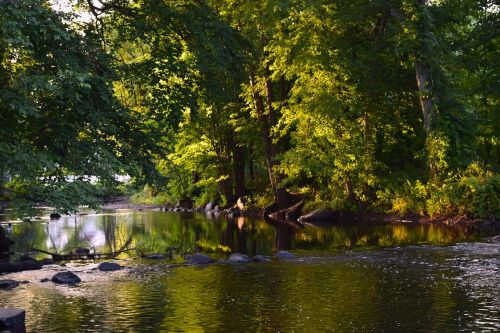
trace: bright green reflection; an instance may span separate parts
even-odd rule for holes
[[[26,309],[28,332],[317,332],[333,331],[346,332],[446,332],[471,331],[495,332],[500,330],[499,244],[469,243],[443,247],[428,246],[396,247],[392,246],[428,243],[443,244],[476,239],[480,236],[464,229],[433,225],[305,226],[242,218],[232,220],[208,218],[198,214],[180,214],[155,211],[139,212],[123,211],[105,215],[90,215],[65,218],[55,222],[34,222],[15,225],[10,236],[17,241],[16,252],[34,247],[65,253],[78,246],[93,246],[100,252],[113,251],[122,247],[130,237],[138,251],[163,253],[168,246],[177,246],[184,252],[201,251],[224,257],[230,252],[262,253],[269,254],[278,249],[293,249],[299,258],[289,262],[253,263],[242,265],[217,264],[206,267],[171,267],[161,264],[141,265],[142,261],[132,260],[122,263],[133,268],[112,273],[88,273],[93,277],[74,287],[56,287],[50,283],[41,283],[31,277],[30,272],[24,272],[22,278],[32,282],[7,292],[0,291],[0,306],[18,306]]]
[[[35,248],[60,252],[68,252],[79,246],[90,246],[101,252],[111,252],[120,249],[130,238],[136,251],[127,255],[134,256],[141,253],[165,252],[168,247],[176,247],[181,252],[203,252],[221,254],[236,252],[255,254],[269,254],[276,250],[312,250],[325,251],[348,248],[384,247],[417,244],[448,244],[458,241],[478,239],[479,235],[464,228],[452,227],[441,225],[388,224],[374,225],[340,225],[319,227],[310,225],[303,227],[295,224],[272,222],[241,217],[229,220],[222,218],[209,218],[205,215],[188,213],[183,214],[155,211],[137,212],[121,211],[105,214],[94,214],[64,218],[58,221],[22,223],[14,226],[11,236],[16,242],[15,251],[20,252]]]

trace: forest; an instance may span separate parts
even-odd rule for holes
[[[320,207],[343,211],[436,217],[464,215],[483,219],[500,218],[500,132],[500,2],[496,0],[170,0],[156,1],[136,0],[0,0],[0,200],[28,214],[33,207],[47,205],[62,213],[75,212],[81,204],[96,207],[108,196],[129,195],[137,202],[164,204],[190,199],[198,206],[216,200],[221,206],[230,207],[242,196],[255,207],[287,207],[303,198],[306,212]],[[117,176],[130,176],[130,182],[120,182]]]

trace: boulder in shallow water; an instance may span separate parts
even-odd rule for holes
[[[122,269],[123,267],[116,263],[108,262],[102,262],[104,263],[100,263],[97,268],[101,271],[114,271]]]
[[[252,258],[253,261],[256,262],[267,262],[271,261],[271,258],[267,256],[261,255],[254,255]]]
[[[71,284],[69,285],[75,284],[81,282],[81,279],[75,274],[71,272],[67,271],[68,272],[62,272],[55,274],[52,278],[52,282],[59,284]]]
[[[74,249],[75,254],[80,255],[86,255],[90,253],[90,249],[81,247]]]
[[[0,331],[5,331],[15,333],[20,333],[26,331],[25,326],[25,312],[23,309],[15,308],[0,308]]]
[[[214,260],[210,257],[201,253],[194,253],[196,254],[186,256],[186,259],[189,264],[199,265],[203,265],[212,263]]]
[[[15,263],[14,265],[16,265],[19,269],[18,271],[34,270],[38,270],[42,268],[42,264],[39,262],[35,260],[27,260],[29,261],[24,261]]]
[[[237,253],[233,253],[235,254],[231,254],[228,260],[231,263],[244,263],[249,262],[251,261],[249,257],[245,254]]]
[[[287,251],[278,251],[276,255],[277,258],[281,260],[284,260],[291,259],[295,258],[295,255]]]
[[[43,265],[53,265],[57,263],[53,260],[48,258],[45,258],[39,261],[39,263]]]
[[[35,261],[37,260],[29,256],[25,255],[24,255],[20,257],[19,260],[21,262],[31,261]]]
[[[5,263],[0,262],[0,273],[4,273],[17,272],[19,271],[19,267],[16,265],[12,263],[5,262]]]
[[[0,280],[0,289],[8,290],[13,289],[19,286],[19,282],[18,281],[10,280]]]

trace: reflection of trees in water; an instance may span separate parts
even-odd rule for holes
[[[300,232],[302,226],[296,223],[291,221],[287,221],[275,220],[270,218],[266,218],[266,222],[274,227],[275,234],[273,247],[273,251],[288,250],[292,248],[292,241],[294,238],[296,233]]]
[[[266,221],[244,217],[229,219],[219,218],[209,219],[200,214],[192,215],[149,211],[125,216],[107,215],[79,216],[62,219],[56,222],[49,222],[45,224],[34,222],[16,225],[10,237],[16,241],[15,251],[20,252],[35,248],[68,252],[79,246],[95,246],[98,251],[113,252],[121,248],[129,237],[133,236],[134,246],[141,253],[151,253],[155,252],[166,253],[169,247],[176,247],[180,253],[199,251],[217,253],[238,252],[250,254],[270,254],[273,250],[304,249],[323,250],[371,246],[394,246],[424,243],[447,243],[465,239],[471,239],[470,231],[465,228],[440,225],[306,225],[305,227],[293,222]]]
[[[116,216],[112,215],[106,215],[108,216],[104,216],[103,223],[103,229],[105,237],[105,246],[108,248],[109,252],[114,252],[120,246],[117,246],[116,232],[117,230]]]

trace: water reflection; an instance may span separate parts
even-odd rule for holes
[[[151,211],[142,212],[119,211],[106,214],[66,217],[58,221],[46,221],[15,224],[10,236],[16,240],[15,250],[19,252],[35,247],[66,253],[78,246],[91,246],[102,252],[108,252],[121,248],[131,236],[134,247],[143,252],[165,252],[167,247],[174,246],[185,252],[201,251],[223,256],[230,252],[237,252],[269,254],[280,249],[293,249],[300,255],[297,260],[241,265],[219,264],[206,267],[182,267],[172,268],[162,264],[148,265],[141,261],[126,262],[128,269],[108,273],[93,271],[82,276],[82,283],[74,287],[56,287],[52,284],[37,282],[48,273],[43,270],[17,273],[16,279],[31,281],[9,292],[0,291],[0,306],[17,306],[27,310],[27,332],[195,332],[199,331],[312,332],[338,331],[343,332],[498,332],[500,328],[500,278],[499,243],[463,243],[453,246],[421,246],[387,247],[422,243],[443,244],[478,239],[481,235],[471,230],[440,225],[359,225],[314,226],[246,218],[224,219],[195,214],[181,214]],[[340,249],[356,249],[356,251],[337,251]],[[362,249],[382,247],[374,251]],[[320,252],[328,255],[314,255]]]
[[[416,244],[449,244],[459,241],[479,239],[482,235],[476,231],[465,227],[453,227],[442,225],[387,224],[379,225],[302,225],[292,222],[282,222],[239,217],[231,219],[208,217],[202,214],[186,213],[182,214],[156,211],[135,212],[131,211],[117,211],[104,214],[93,214],[63,218],[57,221],[39,221],[16,224],[10,236],[16,241],[15,252],[23,252],[36,248],[61,253],[69,252],[78,247],[90,247],[100,252],[114,252],[121,248],[130,237],[135,249],[141,253],[166,252],[169,247],[175,247],[181,252],[203,252],[221,254],[236,252],[253,254],[269,254],[278,250],[305,250],[328,251],[343,249],[396,246]]]

